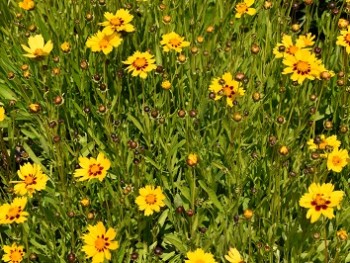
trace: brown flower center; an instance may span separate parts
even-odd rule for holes
[[[93,164],[89,166],[89,168],[88,175],[90,176],[94,176],[101,175],[104,168],[99,164]]]
[[[8,219],[12,221],[12,220],[17,219],[20,217],[20,214],[22,210],[20,206],[18,207],[11,207],[8,212],[6,216],[6,219]]]
[[[230,86],[226,84],[225,87],[224,85],[222,90],[224,95],[230,98],[232,98],[233,95],[235,95],[234,88],[233,86]]]
[[[173,38],[169,40],[169,43],[171,46],[176,48],[181,45],[181,40],[180,40],[177,38]]]
[[[44,52],[41,48],[37,48],[36,50],[35,48],[34,55],[34,56],[39,57],[44,56]]]
[[[95,241],[95,247],[98,252],[101,252],[105,250],[106,249],[108,249],[108,247],[110,244],[108,241],[109,238],[104,236],[103,234],[100,238],[100,236],[97,236],[97,239]]]
[[[299,60],[298,62],[293,65],[293,69],[295,72],[296,70],[298,74],[303,75],[309,74],[311,70],[310,64],[307,62]]]
[[[246,4],[247,3],[240,3],[236,5],[236,9],[238,13],[242,14],[248,12],[248,8]]]
[[[113,26],[117,26],[117,27],[122,25],[124,24],[124,20],[120,18],[112,18],[110,21],[110,22]]]
[[[349,33],[345,35],[344,39],[347,44],[350,44],[350,33]]]
[[[30,174],[27,176],[26,175],[24,181],[26,185],[29,185],[36,184],[36,177],[34,175]]]
[[[313,201],[311,203],[312,206],[315,206],[315,209],[316,211],[320,211],[321,209],[325,210],[329,207],[327,206],[332,202],[330,201],[329,200],[325,199],[323,194],[317,194]]]
[[[156,196],[153,194],[148,194],[145,199],[146,203],[150,205],[155,204],[157,200]]]
[[[21,261],[22,260],[23,252],[20,250],[17,251],[17,249],[15,250],[11,250],[10,253],[10,258],[12,262],[16,263]]]
[[[139,56],[138,58],[136,58],[132,65],[138,70],[140,70],[145,69],[148,65],[148,64],[147,60],[143,57],[140,58]]]

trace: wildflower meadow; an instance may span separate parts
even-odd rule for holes
[[[349,149],[350,101],[350,0],[109,0],[0,0],[0,261],[10,263],[30,262],[51,263],[158,263],[162,262],[177,263],[337,263],[350,262]]]

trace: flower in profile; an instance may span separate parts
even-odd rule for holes
[[[23,55],[30,58],[41,59],[44,57],[49,55],[53,48],[53,45],[50,39],[46,44],[45,44],[43,36],[40,34],[38,35],[32,36],[28,38],[28,46],[21,44],[22,48],[28,53]]]
[[[210,86],[209,85],[209,90],[215,93],[215,100],[218,100],[224,96],[226,97],[226,102],[231,108],[233,105],[233,101],[242,96],[245,94],[245,90],[242,88],[240,83],[233,79],[231,73],[225,73],[222,77],[216,78],[213,79]]]
[[[99,31],[94,35],[89,37],[86,43],[87,48],[91,48],[92,52],[101,52],[101,51],[106,55],[110,53],[113,49],[114,47],[118,47],[121,43],[122,39],[119,33],[115,33],[108,35],[104,32],[103,31]]]
[[[4,262],[13,263],[18,263],[22,262],[23,258],[25,254],[24,249],[24,247],[15,243],[14,242],[11,246],[5,245],[4,244],[3,250],[5,254],[3,255],[2,259]]]
[[[93,263],[101,263],[105,261],[105,259],[110,260],[111,258],[111,254],[110,250],[116,250],[119,246],[118,241],[114,241],[116,236],[116,232],[113,228],[109,228],[106,232],[106,229],[102,222],[99,222],[95,225],[89,225],[88,228],[89,233],[83,235],[82,239],[84,240],[84,245],[82,248],[86,255],[86,259],[91,258]]]
[[[5,118],[6,114],[5,116],[5,110],[1,105],[0,107],[0,122],[2,122]]]
[[[162,191],[161,187],[154,188],[153,186],[147,185],[143,188],[139,188],[139,195],[136,199],[135,202],[139,207],[139,211],[144,211],[144,215],[147,216],[151,215],[155,212],[159,212],[161,207],[164,207],[165,205],[164,201],[165,197]]]
[[[254,4],[254,0],[244,0],[244,2],[239,2],[241,3],[236,4],[235,11],[236,9],[236,13],[235,17],[237,18],[241,18],[242,15],[246,14],[251,15],[251,16],[256,14],[256,9],[250,7]]]
[[[147,78],[148,71],[149,72],[155,69],[156,69],[155,60],[152,55],[148,52],[144,52],[136,51],[133,55],[128,57],[126,61],[123,61],[123,63],[129,65],[127,68],[127,71],[130,72],[132,71],[132,76],[137,77],[135,76],[139,76],[144,79]]]
[[[25,212],[24,209],[27,203],[27,198],[25,197],[18,197],[14,199],[12,203],[8,204],[7,203],[0,206],[0,224],[10,224],[15,222],[16,223],[22,223],[26,221],[27,219],[26,217],[29,215],[28,212]]]
[[[314,139],[310,139],[307,143],[309,151],[310,150],[324,150],[329,148],[334,149],[336,149],[340,147],[341,142],[338,140],[336,135],[334,135],[327,137],[323,134],[319,136],[319,140],[316,144]]]
[[[71,47],[70,43],[65,41],[65,42],[62,43],[60,47],[63,52],[65,53],[69,53],[71,51]]]
[[[34,9],[35,7],[35,2],[32,0],[24,0],[21,2],[19,2],[19,7],[25,10],[29,11]]]
[[[230,248],[227,255],[225,255],[225,259],[231,263],[244,263],[244,262],[241,255],[240,255],[239,251],[235,248]]]
[[[171,87],[171,82],[168,80],[166,80],[161,83],[161,87],[166,90],[169,90]]]
[[[275,48],[273,50],[273,54],[274,54],[276,58],[282,58],[286,55],[290,55],[294,56],[296,52],[300,50],[306,46],[304,41],[298,40],[294,45],[294,43],[291,36],[289,35],[284,34],[282,38],[282,42],[277,44]]]
[[[340,31],[340,36],[337,37],[337,40],[336,44],[340,46],[342,46],[346,48],[346,51],[349,55],[350,53],[350,25],[349,27],[348,25],[347,30],[344,30]]]
[[[127,32],[131,32],[135,31],[134,25],[130,24],[134,16],[130,14],[128,10],[124,9],[120,9],[114,14],[105,11],[104,16],[107,20],[99,24],[103,26],[104,26],[103,32],[107,35],[111,35],[115,32],[123,32],[121,31]]]
[[[291,79],[298,82],[301,85],[306,78],[312,80],[319,77],[322,69],[320,66],[321,63],[318,61],[314,54],[309,51],[304,49],[305,50],[298,50],[294,56],[288,55],[283,58],[283,64],[287,66],[281,74],[292,74]]]
[[[315,222],[320,218],[321,214],[330,219],[334,218],[334,207],[340,208],[340,203],[343,199],[344,193],[343,191],[334,191],[334,186],[330,183],[324,183],[321,185],[317,183],[313,183],[308,187],[309,192],[305,194],[300,198],[299,203],[300,206],[309,209],[307,213],[306,218],[311,218],[311,223]]]
[[[297,40],[297,45],[300,44],[298,45],[302,47],[306,47],[313,46],[315,44],[314,40],[316,36],[311,33],[307,33],[306,35],[300,35]]]
[[[341,172],[343,168],[347,165],[349,161],[349,157],[348,152],[346,149],[340,149],[340,150],[337,148],[332,151],[332,152],[328,154],[327,159],[327,169],[336,172]]]
[[[27,163],[23,165],[19,167],[21,168],[17,171],[19,178],[23,180],[24,181],[19,181],[15,182],[16,184],[14,187],[14,192],[19,195],[24,195],[28,194],[31,198],[35,191],[40,191],[46,188],[46,183],[49,179],[48,176],[43,173],[40,166],[36,164]]]
[[[181,52],[183,47],[188,47],[190,44],[190,42],[184,40],[184,37],[182,37],[176,33],[174,32],[170,32],[172,33],[164,34],[160,43],[162,46],[163,44],[163,49],[165,52],[169,52],[170,50],[174,50],[179,53],[180,52]]]
[[[188,260],[185,260],[185,263],[217,263],[214,258],[214,256],[210,253],[208,253],[204,252],[204,250],[200,248],[199,248],[194,251],[191,251],[187,252],[186,257],[187,255]]]
[[[95,158],[79,157],[79,164],[81,168],[75,170],[74,175],[74,177],[82,177],[78,180],[81,181],[89,180],[97,178],[101,181],[106,177],[107,171],[110,168],[111,164],[109,160],[107,159],[103,153],[99,153],[96,160]]]
[[[340,240],[344,241],[348,239],[348,235],[346,230],[343,229],[339,229],[341,230],[338,230],[336,234],[337,236]]]
[[[198,159],[198,155],[194,153],[190,153],[192,154],[189,154],[186,161],[187,165],[188,165],[192,167],[196,165],[197,165],[198,161],[199,161]]]

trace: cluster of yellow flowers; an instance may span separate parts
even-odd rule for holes
[[[346,52],[349,54],[350,54],[350,26],[347,26],[346,30],[341,30],[340,35],[341,36],[338,36],[336,44],[340,46],[346,47],[345,48]],[[348,25],[349,23],[346,19],[347,23]]]
[[[307,79],[312,80],[321,78],[321,73],[328,76],[327,78],[334,76],[334,73],[327,70],[320,59],[317,58],[315,54],[311,52],[310,47],[314,46],[314,38],[316,37],[309,33],[308,34],[299,36],[295,43],[290,35],[283,35],[282,42],[277,44],[273,51],[276,58],[283,58],[283,63],[286,67],[282,73],[283,74],[291,74],[291,80],[296,81],[300,84],[302,84],[306,78]]]

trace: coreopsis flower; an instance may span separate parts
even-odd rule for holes
[[[297,44],[298,44],[303,47],[307,47],[312,46],[315,44],[314,40],[316,36],[311,33],[307,33],[306,35],[300,35],[297,40]]]
[[[307,143],[308,147],[308,149],[312,151],[317,150],[324,150],[327,148],[329,148],[336,149],[340,147],[341,142],[338,140],[336,135],[334,135],[327,137],[323,134],[319,136],[320,142],[316,144],[314,139],[310,139]]]
[[[192,153],[188,155],[186,162],[189,166],[193,166],[197,165],[198,161],[199,161],[198,156],[197,154],[193,153]]]
[[[30,112],[35,113],[36,113],[40,112],[41,108],[40,104],[36,103],[33,103],[29,105],[29,108]]]
[[[350,53],[350,25],[349,27],[348,25],[347,30],[344,30],[340,31],[340,36],[337,37],[336,45],[342,46],[346,48],[346,51],[349,55]]]
[[[109,228],[106,232],[106,229],[102,222],[99,222],[95,225],[89,225],[88,228],[89,233],[83,235],[82,239],[84,240],[84,245],[82,248],[86,255],[86,259],[91,258],[93,263],[101,263],[107,260],[111,260],[111,254],[110,250],[116,250],[119,246],[118,241],[114,241],[116,236],[116,232],[113,228]]]
[[[191,251],[187,252],[186,257],[187,255],[188,260],[185,260],[185,263],[199,263],[197,262],[204,263],[217,263],[214,258],[214,256],[210,253],[208,253],[204,252],[204,250],[200,248],[199,248],[194,251]]]
[[[28,212],[25,212],[24,209],[27,203],[27,198],[25,197],[18,197],[14,199],[12,203],[8,204],[7,203],[0,206],[0,224],[10,224],[15,222],[16,223],[22,223],[26,221],[27,219],[26,217],[29,215]]]
[[[139,76],[144,79],[147,78],[148,71],[149,72],[155,69],[156,69],[155,60],[153,55],[152,55],[148,52],[144,52],[136,51],[133,55],[128,57],[126,61],[123,61],[123,63],[128,65],[127,70],[128,72],[132,72],[132,76],[137,77],[135,76]]]
[[[291,80],[299,82],[297,83],[302,84],[305,79],[313,80],[320,77],[320,73],[323,68],[320,67],[320,61],[316,58],[314,54],[307,50],[299,50],[293,55],[295,56],[288,55],[284,57],[283,62],[286,67],[282,73],[283,74],[291,74]]]
[[[349,161],[349,157],[348,152],[346,149],[341,149],[335,148],[332,152],[327,155],[327,169],[336,172],[341,172],[343,168],[347,165]]]
[[[43,37],[40,33],[39,35],[31,36],[28,39],[28,46],[21,44],[22,48],[28,53],[23,55],[30,58],[38,59],[42,59],[44,57],[49,55],[53,48],[53,44],[52,44],[51,40],[47,41],[46,45]]]
[[[244,263],[244,262],[241,255],[240,255],[239,251],[235,248],[230,248],[227,255],[225,255],[225,259],[231,263]]]
[[[1,105],[0,107],[0,122],[2,122],[5,118],[6,114],[5,116],[5,110]]]
[[[172,33],[164,34],[160,43],[162,46],[163,44],[163,49],[165,52],[169,52],[170,50],[174,50],[179,53],[180,52],[181,52],[183,47],[188,47],[190,44],[190,42],[184,40],[184,37],[182,37],[176,33],[174,32],[170,32]]]
[[[28,194],[31,198],[33,194],[33,193],[37,191],[40,191],[46,188],[46,184],[48,180],[48,176],[43,173],[40,166],[37,164],[25,163],[27,164],[22,165],[18,171],[17,173],[20,179],[24,180],[15,182],[16,184],[14,187],[14,192],[19,195],[24,195]]]
[[[220,99],[224,96],[226,97],[226,102],[231,108],[233,105],[233,101],[238,98],[244,95],[245,94],[245,90],[241,87],[241,83],[234,80],[231,74],[231,73],[226,72],[228,73],[223,74],[222,77],[214,78],[212,81],[210,87],[209,85],[209,90],[215,93],[215,100],[219,100]]]
[[[89,37],[86,43],[87,48],[91,48],[92,52],[101,52],[101,51],[106,55],[110,53],[113,49],[114,47],[118,47],[121,44],[122,40],[121,36],[119,33],[115,33],[108,35],[104,32],[103,31],[99,31],[94,35]]]
[[[19,7],[25,10],[29,11],[34,9],[35,7],[35,2],[32,0],[24,0],[21,2],[19,2]]]
[[[338,230],[336,234],[337,236],[340,240],[344,241],[348,239],[348,235],[346,230],[343,229],[339,229],[341,230]]]
[[[334,186],[330,183],[324,183],[321,185],[317,183],[312,183],[308,189],[309,192],[305,194],[300,198],[299,203],[300,207],[309,208],[307,213],[306,218],[311,218],[311,223],[315,222],[320,218],[321,214],[330,219],[334,218],[334,207],[340,208],[340,203],[343,199],[344,193],[343,191],[334,191]]]
[[[69,42],[66,41],[62,43],[60,47],[63,52],[65,53],[69,53],[71,50],[71,46]]]
[[[161,87],[166,90],[169,90],[171,88],[171,84],[169,80],[166,80],[161,83]]]
[[[128,10],[124,9],[119,9],[115,14],[108,12],[104,12],[104,17],[108,20],[101,23],[99,24],[103,26],[104,26],[103,32],[107,35],[111,35],[115,32],[123,32],[121,31],[127,32],[131,32],[135,31],[134,25],[130,24],[134,16],[130,14]]]
[[[165,205],[164,201],[165,197],[160,186],[159,188],[159,186],[155,188],[153,186],[147,185],[143,188],[139,188],[139,195],[136,199],[135,202],[139,207],[139,211],[144,211],[144,215],[147,216],[151,215],[155,212],[159,212],[161,207],[164,207]]]
[[[282,38],[282,42],[277,44],[275,48],[273,50],[273,54],[274,54],[276,58],[282,58],[286,55],[290,55],[294,56],[296,52],[306,47],[305,42],[300,40],[298,41],[294,44],[293,40],[291,36],[284,34]]]
[[[111,166],[111,162],[107,159],[103,153],[99,153],[96,160],[95,158],[79,157],[79,164],[81,168],[75,170],[74,175],[74,177],[82,177],[78,179],[80,180],[79,181],[91,180],[96,178],[100,181],[101,181],[106,177],[107,171],[110,167]]]
[[[237,18],[241,18],[242,15],[246,14],[251,15],[251,16],[256,14],[256,9],[250,7],[254,4],[254,0],[244,0],[244,2],[239,2],[241,3],[236,4],[235,11],[236,9],[236,13],[235,17]]]
[[[24,249],[24,247],[15,243],[14,242],[11,246],[5,245],[4,244],[3,250],[5,254],[3,255],[2,259],[4,262],[13,263],[18,263],[22,262],[23,258],[25,254]]]

